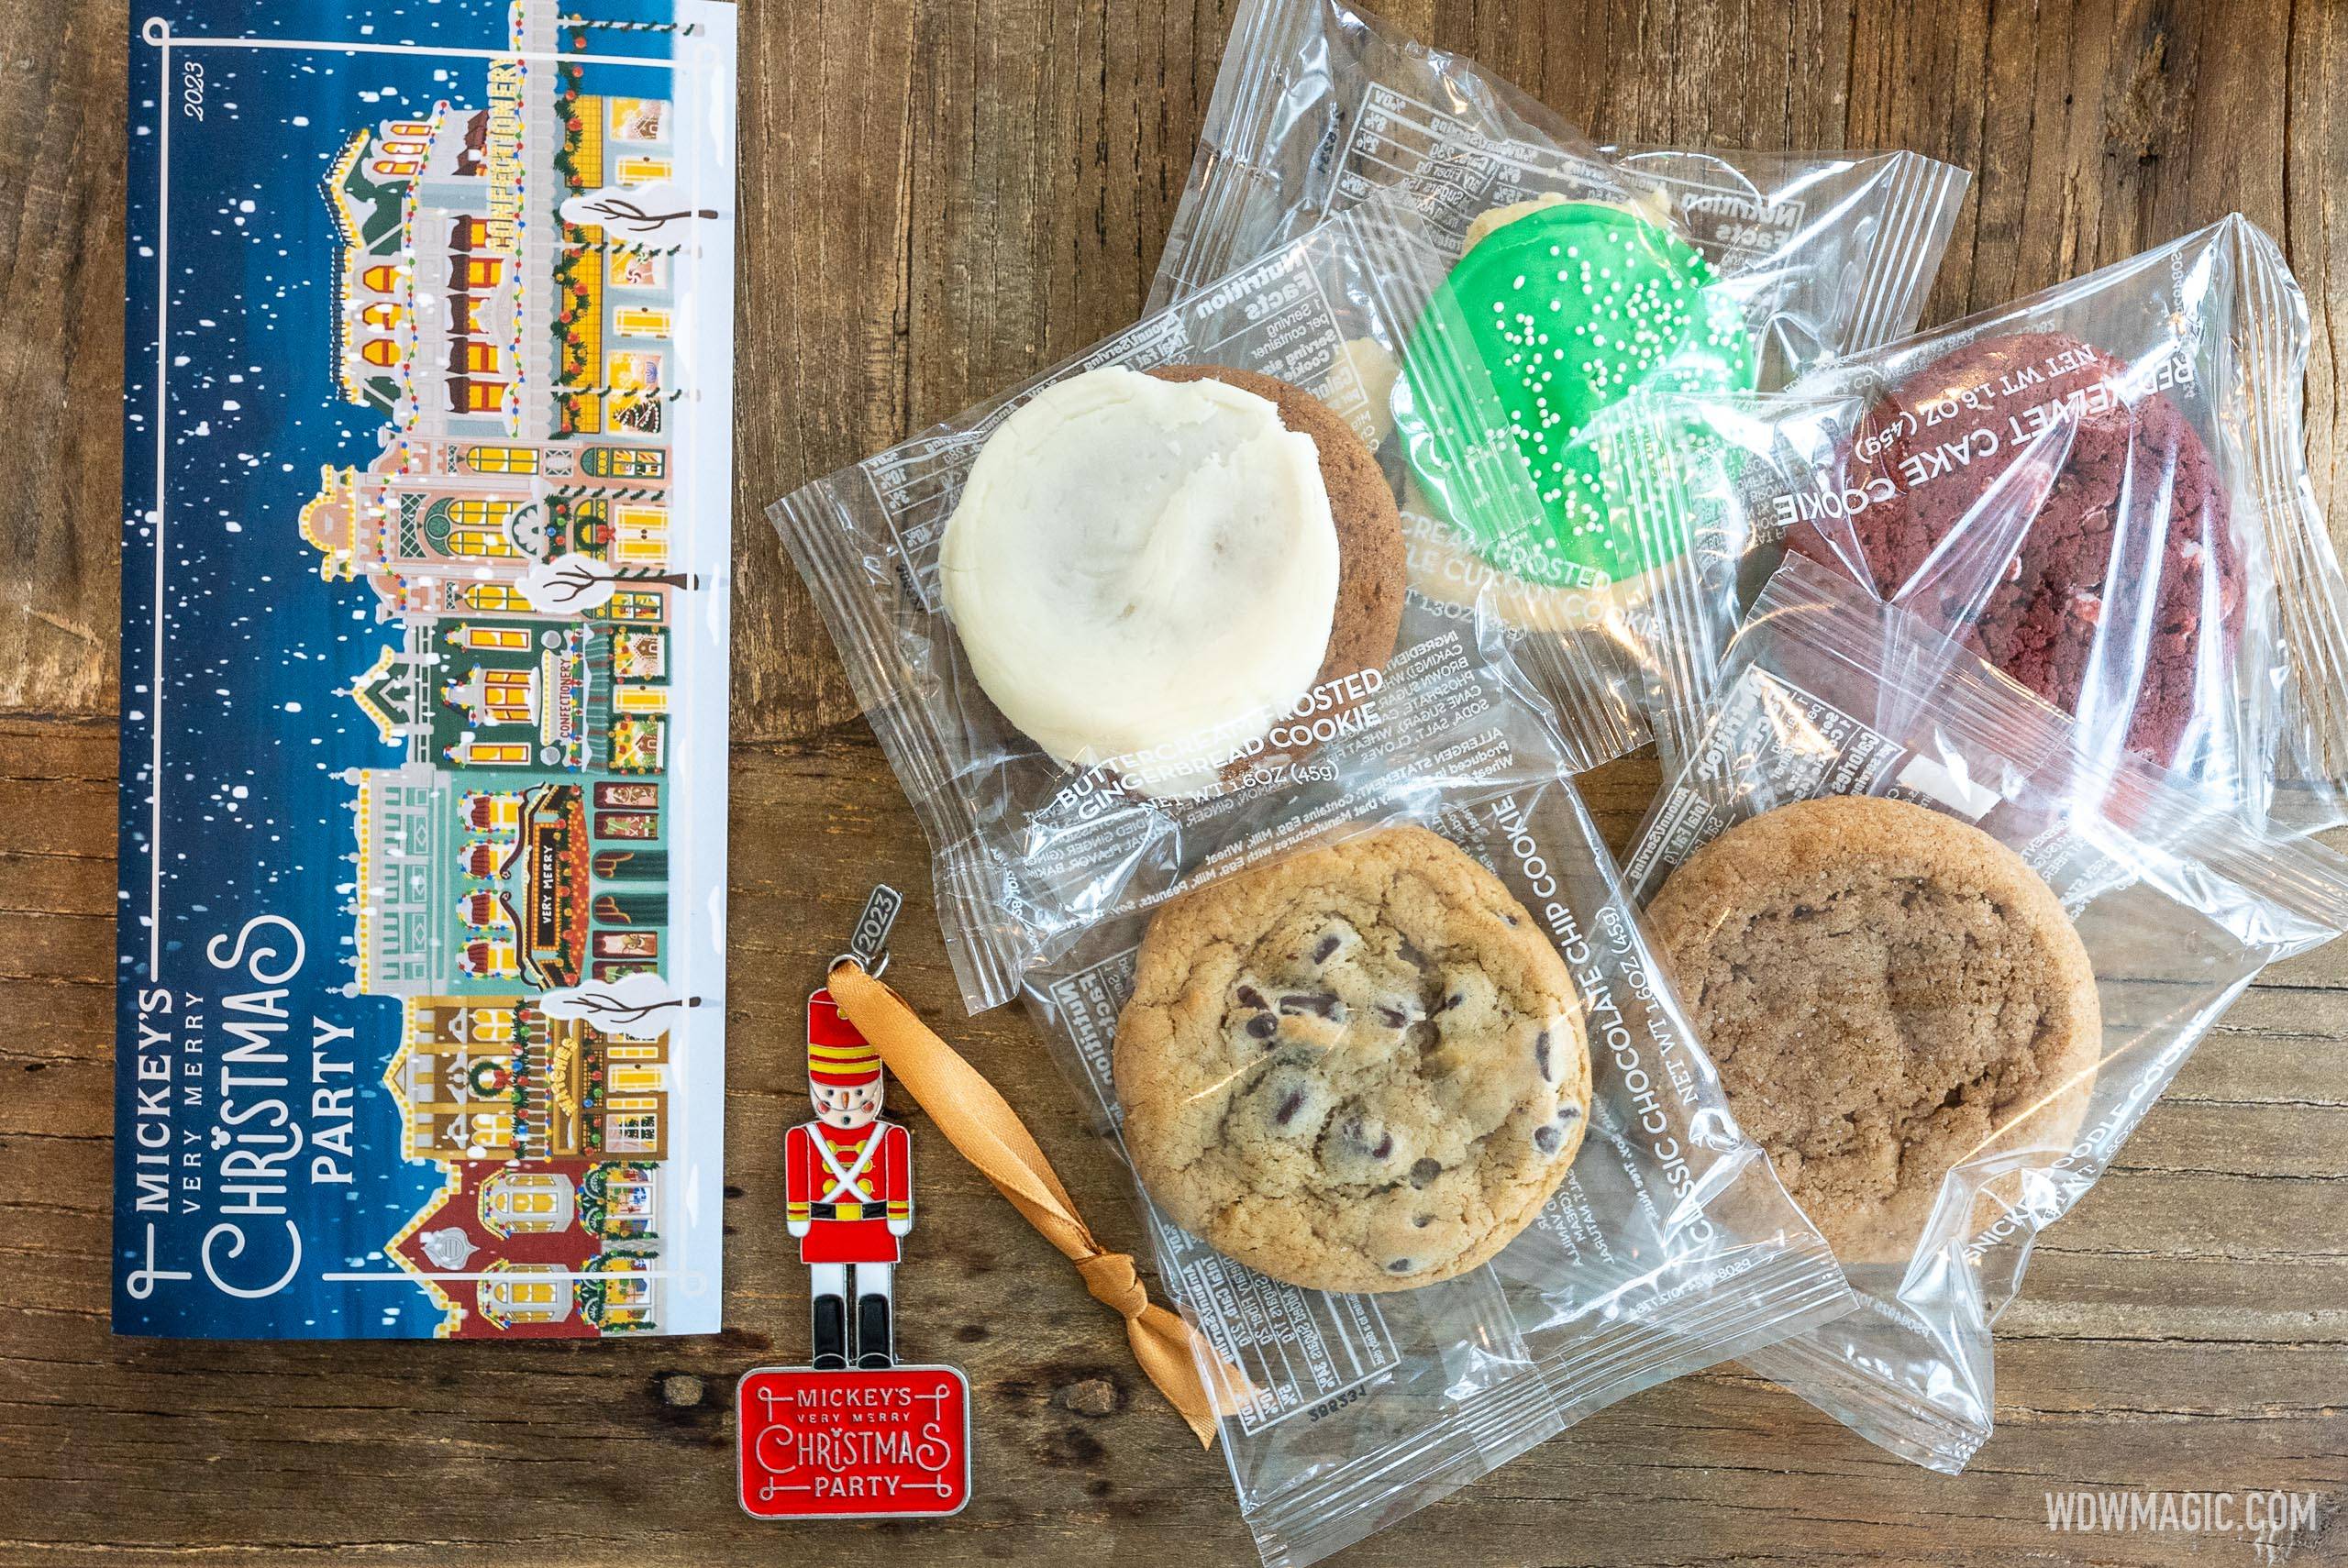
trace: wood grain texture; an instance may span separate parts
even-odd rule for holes
[[[0,712],[111,712],[116,657],[120,448],[124,20],[119,7],[102,5],[58,7],[10,3],[0,9],[0,403],[8,410],[20,458],[12,482],[6,548],[0,551]]]
[[[830,1559],[1246,1562],[1225,1473],[1134,1377],[1113,1320],[920,1121],[925,1215],[902,1286],[905,1348],[964,1364],[977,1387],[980,1485],[969,1511],[945,1525],[791,1531],[743,1518],[729,1495],[732,1380],[748,1365],[803,1352],[803,1284],[777,1218],[780,1129],[801,1113],[794,1001],[878,875],[914,891],[891,978],[934,1018],[951,1017],[952,990],[925,900],[926,852],[761,512],[773,496],[1030,374],[1126,322],[1146,293],[1230,22],[1220,0],[775,0],[745,10],[737,509],[737,572],[726,1323],[719,1338],[588,1346],[213,1344],[111,1340],[105,1323],[110,1140],[123,6],[0,0],[0,394],[18,427],[18,469],[0,553],[0,966],[17,1015],[0,1053],[0,1562],[278,1562],[347,1555],[388,1564],[759,1564]],[[2087,1201],[2040,1244],[2027,1293],[2000,1323],[1999,1434],[1959,1480],[1904,1466],[1733,1368],[1684,1380],[1618,1406],[1348,1554],[1352,1563],[2254,1562],[2240,1540],[2048,1533],[2043,1492],[2082,1486],[2317,1490],[2329,1501],[2293,1561],[2348,1560],[2348,944],[2281,966],[2233,1008]],[[1911,145],[1979,171],[1928,315],[1938,320],[2105,262],[2239,207],[2284,239],[2317,326],[2307,413],[2318,494],[2342,501],[2338,333],[2348,259],[2331,237],[2348,177],[2348,16],[2331,4],[1898,4],[1891,0],[1395,0],[1393,17],[1435,45],[1473,53],[1603,138],[1759,147]],[[956,1038],[1024,1110],[1104,1240],[1138,1242],[1123,1177],[1023,1020],[1006,1010],[958,1028]],[[1589,780],[1591,801],[1619,842],[1654,788],[1652,767],[1633,760]],[[1056,1393],[1094,1375],[1119,1388],[1114,1414],[1077,1416]]]

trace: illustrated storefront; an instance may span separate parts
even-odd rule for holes
[[[428,116],[356,128],[346,140],[323,186],[338,240],[332,272],[333,369],[341,397],[382,414],[379,452],[365,464],[327,465],[299,522],[327,579],[371,580],[385,614],[529,611],[514,586],[533,564],[567,550],[657,577],[671,569],[672,414],[677,396],[675,271],[690,212],[646,214],[632,198],[675,173],[670,105],[657,98],[583,96],[561,72],[541,79],[515,61],[492,68],[487,108],[437,105]],[[614,597],[595,618],[642,623],[666,620],[669,584],[649,582]],[[549,110],[559,137],[525,135]],[[551,84],[545,110],[526,111],[525,100]]]
[[[558,98],[558,117],[565,135],[553,164],[564,185],[564,259],[558,267],[554,336],[565,394],[558,415],[559,431],[654,443],[666,438],[674,393],[670,372],[675,351],[672,265],[680,245],[668,227],[692,213],[654,211],[614,187],[660,187],[676,173],[670,105],[664,100],[564,92]]]
[[[665,1034],[650,1042],[606,1036],[577,1020],[548,1018],[524,996],[440,996],[410,997],[404,1005],[404,1040],[383,1076],[402,1115],[405,1157],[445,1161],[590,1158],[651,1166],[666,1157],[669,1103],[669,1043]],[[631,1215],[621,1193],[610,1195],[623,1220]]]
[[[393,434],[385,430],[386,449],[363,469],[328,466],[321,469],[319,489],[299,513],[300,533],[319,556],[320,574],[329,580],[366,580],[379,595],[379,617],[486,613],[554,619],[533,605],[520,585],[534,566],[559,554],[577,554],[646,576],[588,613],[593,620],[658,625],[667,621],[670,584],[658,580],[673,563],[667,451],[660,447],[550,440],[535,444]]]
[[[656,774],[665,768],[670,701],[670,635],[665,627],[562,624],[486,617],[440,621],[418,617],[345,689],[387,745],[401,746],[411,763],[443,762],[456,770],[548,768]]]
[[[434,713],[433,743],[437,756],[456,768],[551,767],[657,772],[664,760],[669,692],[669,633],[660,627],[622,628],[575,623],[566,626],[481,618],[442,624],[433,641],[444,677]]]
[[[519,1338],[564,1335],[583,1320],[604,1333],[650,1331],[658,1326],[659,1253],[648,1231],[635,1233],[588,1224],[587,1217],[615,1201],[626,1201],[650,1216],[655,1179],[648,1167],[570,1160],[504,1163],[476,1160],[450,1163],[447,1181],[385,1245],[386,1255],[416,1277],[442,1315],[435,1334],[443,1338]]]
[[[354,992],[404,996],[508,993],[518,986],[544,990],[662,968],[668,948],[670,905],[662,781],[648,778],[514,777],[500,769],[447,769],[414,762],[398,768],[351,772],[356,858]]]
[[[619,493],[571,493],[555,496],[548,502],[547,554],[573,553],[609,561],[619,568],[656,572],[665,570],[670,560],[670,513],[661,492]],[[649,460],[659,455],[649,450],[642,455]]]

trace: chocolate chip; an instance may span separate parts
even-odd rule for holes
[[[1536,1149],[1544,1154],[1554,1154],[1562,1144],[1563,1135],[1561,1129],[1555,1122],[1544,1124],[1533,1132],[1533,1142]]]
[[[1464,992],[1455,991],[1446,995],[1434,1010],[1439,1013],[1463,1005],[1466,999]]]
[[[1246,1034],[1257,1040],[1268,1040],[1276,1033],[1278,1027],[1278,1019],[1267,1011],[1252,1017],[1244,1027]]]
[[[1545,1082],[1551,1080],[1551,1037],[1547,1029],[1537,1032],[1534,1047],[1537,1071]]]
[[[1580,1118],[1582,1111],[1580,1105],[1570,1103],[1559,1106],[1556,1119],[1559,1125],[1567,1127]]]
[[[1335,953],[1340,944],[1340,938],[1334,933],[1324,933],[1315,945],[1311,955],[1311,961],[1316,964],[1324,962]]]
[[[1400,1258],[1390,1262],[1387,1267],[1389,1272],[1397,1275],[1406,1274],[1412,1271],[1413,1264],[1410,1258]]]
[[[1423,952],[1406,938],[1398,942],[1397,955],[1401,962],[1414,967],[1423,967],[1425,960]]]
[[[1342,1131],[1343,1141],[1352,1149],[1373,1160],[1381,1161],[1390,1157],[1393,1151],[1393,1141],[1390,1133],[1381,1127],[1374,1145],[1370,1141],[1368,1128],[1362,1119],[1357,1116],[1346,1120]]]
[[[1294,1012],[1310,1012],[1335,1021],[1343,1009],[1339,999],[1334,993],[1324,992],[1289,993],[1281,997],[1281,1010]]]
[[[1243,983],[1236,988],[1235,998],[1242,1006],[1260,1010],[1268,1010],[1268,1003],[1263,994],[1252,985]]]
[[[1413,1227],[1423,1229],[1426,1228],[1433,1222],[1433,1215],[1422,1214],[1414,1217],[1412,1222]]]
[[[1423,1188],[1442,1175],[1443,1166],[1434,1158],[1423,1157],[1414,1163],[1410,1173],[1411,1185],[1415,1188]]]
[[[1275,1123],[1284,1126],[1290,1123],[1303,1105],[1305,1097],[1302,1092],[1292,1090],[1283,1098],[1274,1115]]]
[[[1407,1015],[1401,1009],[1389,1006],[1381,1006],[1379,1010],[1379,1018],[1389,1028],[1399,1029],[1405,1027],[1408,1021]]]

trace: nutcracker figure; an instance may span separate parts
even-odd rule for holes
[[[818,989],[809,999],[807,1062],[810,1094],[817,1119],[790,1129],[784,1137],[787,1226],[811,1275],[814,1367],[819,1370],[893,1366],[892,1272],[913,1222],[910,1139],[905,1127],[880,1119],[884,1083],[879,1055],[841,1015],[826,990]],[[850,1302],[853,1306],[854,1346],[850,1348]]]

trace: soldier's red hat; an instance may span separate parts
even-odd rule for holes
[[[812,993],[808,1005],[808,1075],[810,1082],[831,1087],[851,1087],[875,1081],[881,1076],[880,1055],[840,1012],[826,988]]]

